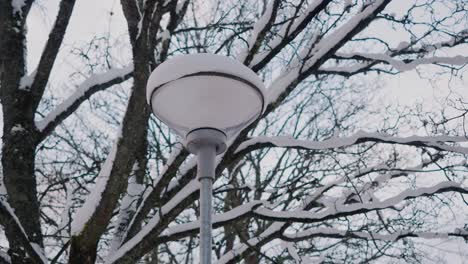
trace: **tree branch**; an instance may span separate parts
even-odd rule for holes
[[[80,105],[98,91],[104,90],[114,85],[129,79],[133,74],[133,66],[129,66],[122,68],[112,69],[105,73],[92,75],[77,87],[76,91],[41,120],[36,121],[36,126],[41,135],[40,138],[43,139],[47,137],[53,130],[67,118],[76,111]]]
[[[58,14],[53,27],[50,33],[45,47],[40,58],[36,73],[30,89],[33,96],[32,101],[33,109],[36,109],[42,97],[56,58],[61,46],[67,27],[71,17],[75,2],[75,0],[61,0]]]

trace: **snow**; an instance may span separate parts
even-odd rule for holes
[[[290,255],[296,263],[301,263],[301,258],[298,253],[296,249],[294,248],[294,244],[292,243],[282,241],[282,246],[286,248],[288,251]]]
[[[118,218],[115,224],[116,231],[113,239],[111,240],[109,248],[109,255],[116,251],[121,244],[123,236],[125,233],[125,228],[130,220],[131,215],[136,209],[137,201],[144,190],[144,185],[137,183],[135,176],[131,176],[128,181],[127,191],[125,195],[122,199],[120,205],[120,209]],[[132,169],[133,173],[139,169],[138,162],[135,163]]]
[[[406,48],[411,44],[406,41],[403,41],[399,43],[396,49],[397,51],[398,49],[398,51]]]
[[[11,218],[15,221],[16,225],[21,231],[22,232],[24,237],[28,240],[29,238],[19,219],[18,218],[15,213],[14,210],[6,200],[6,190],[2,181],[2,185],[0,188],[0,193],[1,197],[0,198],[0,206],[3,206],[8,212]],[[47,259],[44,255],[44,252],[42,248],[38,245],[32,242],[30,242],[31,247],[44,263],[48,263]]]
[[[133,71],[133,64],[125,67],[112,69],[104,73],[99,74],[95,74],[91,76],[78,86],[74,93],[70,96],[53,110],[44,118],[36,122],[36,126],[39,131],[43,131],[50,123],[55,121],[57,117],[64,113],[70,107],[74,104],[77,100],[86,95],[86,92],[90,90],[94,86],[103,84],[117,78],[122,78]]]
[[[19,124],[17,124],[13,126],[10,131],[12,135],[13,134],[20,133],[26,130]]]
[[[151,193],[154,188],[155,187],[156,187],[164,175],[167,171],[169,167],[175,160],[181,152],[183,150],[182,148],[178,148],[176,147],[174,151],[172,151],[166,162],[166,163],[162,169],[160,175],[155,179],[153,183],[152,188],[149,188],[143,193],[141,202],[139,206],[136,210],[135,215],[138,215],[141,210],[145,204],[147,199]],[[133,226],[133,220],[135,219],[132,219],[129,224],[129,226]],[[197,165],[195,163],[193,166]],[[196,163],[196,158],[195,161]]]
[[[272,137],[264,136],[260,136],[247,140],[240,145],[236,151],[239,152],[248,147],[256,144],[265,143],[270,143],[278,147],[298,147],[308,149],[323,150],[350,146],[354,144],[360,139],[373,139],[391,143],[404,144],[409,144],[413,142],[420,142],[429,147],[439,148],[448,151],[459,152],[457,153],[468,154],[468,148],[459,146],[452,146],[441,143],[444,142],[467,142],[468,138],[461,136],[420,136],[398,137],[394,137],[378,133],[370,133],[362,131],[358,131],[357,133],[349,137],[333,138],[327,140],[319,141],[298,140],[291,137],[281,136]]]
[[[355,53],[346,54],[342,53],[337,53],[337,55],[341,57],[350,58],[354,56],[359,56],[374,60],[381,61],[385,62],[391,65],[392,67],[401,72],[407,71],[415,69],[418,65],[433,64],[441,63],[444,64],[448,64],[456,66],[460,66],[464,65],[468,63],[468,56],[463,56],[459,55],[452,57],[440,57],[438,56],[421,58],[415,59],[408,63],[394,58],[388,54],[376,53],[361,53],[357,52]],[[406,44],[399,43],[401,44],[396,48],[399,50],[405,47],[401,46]]]
[[[303,239],[315,236],[337,235],[344,236],[348,235],[351,236],[365,239],[378,240],[391,241],[395,241],[401,237],[409,236],[422,238],[427,239],[436,239],[447,238],[451,235],[456,234],[462,234],[467,232],[457,233],[456,230],[452,233],[428,232],[415,232],[407,230],[399,231],[389,234],[383,234],[372,232],[353,231],[330,228],[320,227],[299,232],[291,233],[286,233],[282,235],[286,238],[292,240],[299,239]]]
[[[259,33],[263,30],[264,30],[273,13],[273,1],[275,0],[271,0],[267,4],[265,0],[266,9],[264,13],[257,21],[254,25],[250,36],[247,41],[247,48],[242,50],[238,57],[239,62],[240,61],[244,61],[248,55],[249,51],[253,48],[257,40]]]
[[[71,225],[71,236],[77,236],[80,234],[87,223],[91,218],[100,202],[104,191],[107,185],[108,180],[117,154],[117,146],[120,139],[121,135],[119,134],[107,158],[102,167],[92,191],[88,196],[84,204],[77,211],[73,218]]]
[[[22,9],[25,5],[25,0],[11,0],[11,5],[13,8],[13,13],[14,15],[18,13],[21,17],[22,15]]]
[[[257,214],[275,219],[275,218],[282,219],[289,219],[287,218],[296,219],[309,220],[313,222],[315,220],[320,220],[336,214],[345,213],[362,210],[371,210],[388,208],[397,204],[407,199],[429,194],[433,194],[446,188],[453,187],[461,187],[461,184],[454,182],[448,181],[446,182],[442,182],[434,186],[414,189],[415,190],[409,189],[402,192],[398,195],[383,201],[379,201],[363,204],[350,204],[352,205],[335,204],[333,208],[329,208],[318,213],[307,211],[295,210],[297,211],[275,211],[264,208],[260,208],[255,210]]]
[[[176,14],[179,14],[181,11],[183,7],[187,1],[188,0],[181,0],[177,2],[176,8],[175,10]]]
[[[23,90],[28,91],[32,85],[33,82],[37,73],[37,69],[34,71],[29,75],[24,75],[26,76],[21,77],[19,87],[20,90]]]
[[[45,256],[43,248],[41,248],[38,244],[31,242],[30,244],[31,246],[40,258],[41,259],[43,263],[47,263],[49,262],[47,258]]]
[[[271,224],[268,228],[259,235],[255,237],[248,240],[246,244],[242,243],[238,244],[236,244],[232,250],[226,253],[219,259],[217,263],[219,264],[223,264],[228,263],[234,259],[237,256],[241,254],[247,250],[252,247],[254,247],[259,243],[265,238],[267,238],[275,233],[279,231],[284,227],[286,226],[286,223],[274,222],[276,223]]]
[[[230,74],[240,77],[252,83],[263,92],[264,88],[264,85],[261,79],[252,71],[238,61],[228,57],[213,54],[203,53],[197,53],[199,54],[179,55],[170,59],[159,65],[149,78],[147,88],[147,101],[150,102],[150,97],[154,89],[166,83],[180,78],[184,76],[200,72],[214,72]]]
[[[142,229],[139,233],[138,233],[131,239],[122,245],[114,254],[110,255],[106,263],[112,263],[124,256],[126,252],[127,252],[133,248],[150,234],[153,229],[158,225],[161,219],[159,219],[172,210],[181,202],[193,193],[199,190],[200,187],[197,179],[194,179],[189,183],[175,196],[167,203],[161,207],[160,211],[155,214]]]
[[[316,0],[307,7],[306,11],[302,15],[295,19],[295,20],[289,29],[288,34],[290,34],[295,31],[300,24],[304,22],[304,21],[311,13],[316,11],[316,8],[324,1],[322,0]],[[289,24],[286,24],[282,26],[282,27],[279,31],[277,36],[272,40],[267,45],[273,49],[279,45],[283,40],[286,36],[286,32],[288,29]],[[257,64],[261,61],[267,56],[269,52],[267,51],[256,54],[252,60],[249,65],[252,66]]]
[[[273,82],[268,89],[268,104],[275,102],[279,97],[293,81],[297,79],[302,70],[306,70],[315,65],[317,61],[318,61],[333,48],[350,32],[363,20],[372,14],[383,2],[383,0],[377,0],[368,6],[360,13],[354,16],[343,25],[326,36],[315,46],[311,53],[314,55],[304,63],[304,67],[301,66],[301,60],[293,64],[289,72],[284,73]],[[304,53],[308,54],[308,50]]]
[[[368,62],[365,62],[363,63],[358,63],[348,66],[336,66],[324,67],[320,67],[320,71],[329,72],[336,72],[349,73],[351,74],[356,72],[367,67],[372,63]]]
[[[263,201],[254,201],[236,207],[233,209],[224,213],[213,216],[212,221],[213,225],[219,223],[224,223],[240,217],[252,211],[253,208],[260,205],[264,203]],[[170,227],[163,232],[160,236],[170,236],[179,233],[185,232],[191,230],[198,229],[200,225],[200,221],[198,220],[189,223],[181,224],[174,226]]]
[[[170,34],[169,30],[165,29],[167,30],[164,30],[161,34],[161,41],[163,42],[170,39]]]

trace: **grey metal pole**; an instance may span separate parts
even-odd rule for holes
[[[199,147],[197,155],[198,161],[198,178],[201,186],[200,191],[200,264],[211,264],[212,260],[211,256],[212,250],[212,186],[215,175],[215,167],[216,145],[208,144],[204,144]]]

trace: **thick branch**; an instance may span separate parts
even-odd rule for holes
[[[56,20],[50,33],[45,47],[40,59],[35,77],[30,90],[33,96],[33,108],[36,109],[42,97],[56,58],[61,46],[67,27],[71,17],[75,2],[75,0],[61,0],[60,6]]]

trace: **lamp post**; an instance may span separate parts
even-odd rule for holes
[[[262,80],[251,70],[239,62],[230,58],[218,55],[203,54],[179,55],[159,65],[150,75],[147,86],[147,99],[155,116],[173,130],[184,140],[186,148],[192,153],[197,155],[198,163],[197,175],[200,185],[200,264],[211,264],[212,234],[212,184],[215,177],[215,157],[226,150],[226,143],[236,134],[259,117],[264,110],[265,104],[264,86]]]

